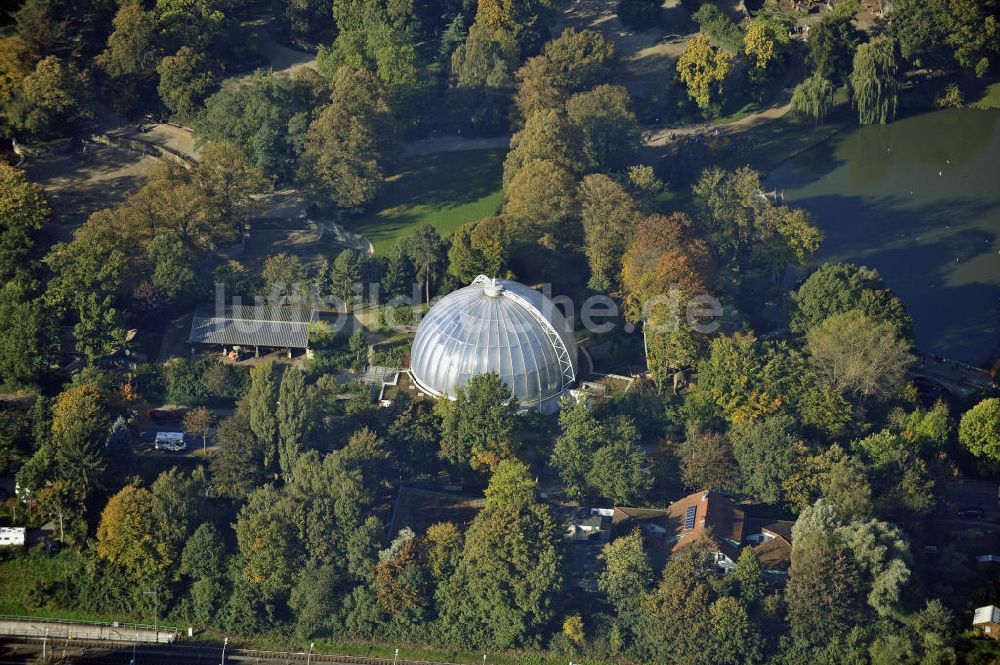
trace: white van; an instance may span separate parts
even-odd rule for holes
[[[187,447],[184,438],[184,434],[180,432],[157,432],[156,434],[154,446],[156,450],[165,450],[174,452],[183,450]]]

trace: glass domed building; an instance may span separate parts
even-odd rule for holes
[[[578,372],[577,352],[572,328],[552,301],[539,292],[520,283],[479,276],[468,286],[449,293],[433,306],[421,320],[411,350],[411,377],[421,391],[432,396],[454,398],[458,390],[477,374],[496,372],[508,385],[523,407],[549,412],[557,409],[559,399],[575,382]]]

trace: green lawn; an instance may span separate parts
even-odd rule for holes
[[[986,109],[1000,109],[1000,82],[989,85],[986,89],[982,97],[978,100],[970,104],[973,108]]]
[[[399,172],[388,180],[382,193],[365,216],[347,225],[349,229],[363,235],[373,242],[377,254],[384,254],[400,238],[427,224],[432,225],[445,237],[461,224],[495,214],[502,201],[501,176],[506,150],[494,149],[434,154],[404,159]]]
[[[54,556],[49,556],[37,548],[7,553],[0,561],[0,615],[22,615],[75,620],[109,620],[109,618],[75,611],[36,606],[40,598],[31,598],[31,592],[39,584],[50,584],[60,582],[76,571],[80,563],[79,555],[68,549]],[[123,617],[114,617],[119,620]]]

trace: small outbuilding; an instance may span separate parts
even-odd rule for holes
[[[309,351],[309,325],[319,320],[318,312],[312,308],[245,305],[208,306],[198,307],[193,315],[189,338],[190,344],[221,346],[224,353],[250,351],[257,357],[263,351],[286,350],[290,358],[295,351]]]
[[[973,628],[984,637],[995,639],[1000,639],[1000,607],[992,605],[978,608],[975,610],[973,620]]]

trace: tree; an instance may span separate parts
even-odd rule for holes
[[[182,550],[180,571],[194,579],[190,592],[193,606],[195,619],[204,624],[212,623],[225,599],[225,589],[223,582],[226,573],[227,555],[226,547],[221,534],[212,523],[204,522],[196,529]]]
[[[250,218],[260,210],[259,196],[272,190],[271,183],[260,169],[252,163],[245,152],[237,144],[226,141],[216,141],[203,146],[197,163],[191,170],[191,179],[205,199],[207,204],[217,217],[230,227],[231,233],[216,232],[212,235],[222,238],[230,237],[234,239],[241,237]]]
[[[519,83],[515,104],[522,119],[527,119],[536,111],[546,108],[557,108],[572,94],[590,89],[609,80],[616,64],[614,42],[607,39],[597,31],[566,28],[559,37],[546,43],[542,55],[531,58],[516,72]]]
[[[760,293],[776,289],[790,264],[804,266],[819,247],[823,234],[811,224],[808,214],[801,210],[775,205],[763,194],[764,189],[760,173],[748,167],[743,167],[730,172],[715,168],[705,170],[693,188],[699,225],[721,261],[733,270],[748,273],[740,282],[743,289],[756,291],[759,300]]]
[[[191,254],[180,238],[172,233],[165,233],[154,238],[147,247],[147,259],[153,268],[151,280],[152,285],[168,302],[173,303],[195,294],[198,283],[198,278],[191,266],[193,262]]]
[[[307,443],[308,428],[307,423],[309,408],[303,374],[297,367],[288,367],[284,373],[280,385],[277,406],[278,446],[278,461],[283,474],[288,475]]]
[[[723,94],[722,84],[731,70],[733,57],[731,53],[713,46],[706,35],[700,33],[689,41],[677,62],[677,70],[681,80],[687,86],[689,97],[704,111],[708,112],[719,105],[715,98]]]
[[[959,440],[964,447],[978,457],[984,457],[993,461],[1000,460],[1000,398],[988,398],[981,401],[964,413],[961,419],[959,429]]]
[[[189,410],[185,415],[183,421],[183,426],[186,433],[193,436],[200,436],[203,443],[203,456],[207,458],[207,439],[214,429],[215,419],[215,414],[209,409],[203,406]]]
[[[587,475],[587,481],[596,493],[610,500],[616,505],[634,505],[642,502],[647,494],[652,489],[653,478],[647,467],[646,457],[639,443],[639,433],[631,419],[627,417],[619,417],[606,427],[607,443],[594,452],[592,466]]]
[[[299,171],[300,177],[312,190],[342,208],[358,207],[371,201],[382,184],[388,161],[392,159],[396,146],[394,122],[384,89],[380,81],[367,71],[345,67],[338,68],[330,82],[330,103],[319,110],[309,128],[308,138]]]
[[[497,464],[485,492],[486,509],[500,510],[507,509],[515,511],[519,511],[534,503],[537,483],[530,473],[530,469],[523,463],[515,459],[504,459]]]
[[[357,286],[361,285],[362,275],[362,257],[359,251],[351,249],[344,249],[335,257],[330,269],[330,277],[331,293],[343,303],[346,312],[349,305],[355,300]]]
[[[685,486],[694,490],[712,490],[725,494],[732,495],[740,491],[739,467],[733,455],[732,447],[726,436],[717,433],[694,430],[689,432],[682,448],[681,465],[681,477]]]
[[[502,275],[508,260],[510,241],[505,225],[500,217],[488,217],[477,221],[464,224],[454,231],[448,251],[448,272],[463,283],[470,283],[479,275],[497,276]]]
[[[406,244],[406,250],[416,270],[416,276],[419,280],[424,282],[425,302],[429,304],[431,282],[439,276],[443,270],[446,248],[443,240],[432,225],[424,225],[408,238]]]
[[[496,373],[486,373],[473,376],[466,385],[458,390],[456,400],[450,404],[443,421],[440,456],[455,465],[471,465],[473,469],[495,469],[502,460],[512,456],[517,447],[520,422],[518,414],[519,406],[510,389]]]
[[[751,77],[758,80],[765,79],[768,75],[768,70],[779,64],[790,41],[788,27],[781,22],[762,16],[756,16],[749,23],[744,34],[743,47],[743,52],[752,61]]]
[[[580,143],[585,166],[590,170],[622,171],[635,159],[641,140],[641,131],[637,120],[631,109],[631,98],[625,87],[603,84],[589,91],[575,94],[566,101],[566,111],[569,122],[576,127],[581,139]]]
[[[565,401],[560,405],[559,422],[561,432],[555,442],[549,464],[558,471],[564,484],[567,495],[571,497],[580,497],[585,495],[588,489],[587,476],[593,465],[593,456],[604,440],[604,433],[599,422],[590,406],[582,401]]]
[[[526,244],[540,243],[551,248],[561,245],[574,244],[580,236],[575,223],[576,209],[575,192],[576,184],[572,174],[553,162],[546,159],[532,160],[519,170],[508,186],[502,216],[510,226],[512,238]]]
[[[151,88],[160,54],[158,40],[160,27],[155,11],[146,11],[141,3],[126,3],[119,8],[113,20],[114,30],[108,39],[106,49],[95,58],[95,62],[110,76],[109,94],[119,110],[130,111],[143,102],[143,96]]]
[[[110,296],[101,299],[94,293],[79,296],[77,307],[79,321],[74,327],[74,335],[76,339],[76,348],[92,363],[98,359],[111,354],[123,347],[126,340],[126,332],[119,324],[119,316],[117,311],[112,305],[112,300]]]
[[[440,581],[445,579],[453,572],[458,560],[463,539],[462,533],[452,522],[440,522],[429,526],[424,537],[421,542],[428,568],[434,578]]]
[[[817,72],[795,87],[792,97],[792,111],[801,118],[812,122],[817,125],[822,124],[833,108],[835,91],[833,84]]]
[[[898,46],[892,38],[881,35],[858,47],[855,54],[850,79],[853,101],[861,124],[885,124],[894,119],[898,106],[898,91],[901,84],[898,63]]]
[[[604,174],[592,174],[585,177],[579,186],[578,195],[584,238],[584,248],[591,270],[589,285],[596,290],[603,291],[615,290],[619,283],[619,272],[635,228],[641,218],[635,202],[623,186]]]
[[[808,277],[792,295],[794,307],[790,323],[791,330],[800,333],[806,333],[831,315],[844,313],[850,310],[859,309],[872,320],[892,323],[901,335],[909,338],[912,334],[912,321],[901,299],[886,287],[876,270],[851,264],[835,263],[825,263]]]
[[[742,424],[733,430],[730,435],[734,454],[739,464],[742,480],[743,492],[761,502],[775,504],[783,498],[782,481],[794,470],[797,447],[801,445],[793,437],[791,432],[795,422],[788,416],[772,416],[759,420]]]
[[[29,269],[38,234],[52,215],[41,187],[30,181],[24,171],[5,164],[0,164],[0,278],[5,284],[16,276],[25,274]]]
[[[762,662],[764,654],[764,641],[750,617],[745,607],[737,599],[728,596],[720,598],[713,602],[709,609],[711,626],[709,648],[711,663],[721,665],[748,665]]]
[[[709,583],[714,576],[714,543],[703,537],[681,548],[669,558],[663,572],[663,577],[656,589],[644,599],[638,636],[650,660],[658,662],[693,663],[708,665],[709,661],[706,646],[711,641],[712,631],[710,609],[712,592]]]
[[[530,501],[518,503],[499,502],[489,505],[476,516],[468,530],[455,572],[438,588],[436,595],[445,639],[462,647],[481,646],[502,649],[530,643],[539,629],[555,617],[554,601],[562,585],[561,560],[558,531],[547,506]]]
[[[55,56],[48,56],[38,62],[33,72],[23,79],[21,86],[23,96],[14,102],[8,113],[14,125],[20,129],[43,136],[59,135],[69,130],[79,121],[91,116],[90,108],[89,79],[72,63],[67,63]]]
[[[0,319],[6,322],[0,330],[0,386],[13,391],[34,382],[45,367],[49,348],[50,328],[48,319],[40,301],[32,298],[19,281],[7,281],[0,289]]]
[[[170,532],[170,517],[148,489],[130,483],[111,498],[102,513],[97,532],[97,552],[100,557],[123,567],[134,580],[150,579],[170,569],[176,560],[177,552],[174,543],[163,535]]]
[[[255,166],[268,176],[285,181],[293,174],[296,159],[306,145],[311,111],[319,101],[318,92],[308,78],[292,78],[282,74],[257,72],[248,79],[231,79],[217,92],[205,100],[205,112],[195,120],[196,134],[208,141],[229,141],[239,146]]]
[[[336,40],[330,48],[321,47],[317,55],[317,68],[323,76],[329,78],[339,67],[346,66],[365,69],[372,72],[392,91],[415,88],[419,82],[419,62],[415,44],[416,34],[412,3],[345,2],[334,4],[334,14],[338,29]]]
[[[813,645],[825,645],[839,636],[843,636],[856,621],[860,608],[858,589],[860,584],[859,573],[846,553],[835,544],[822,540],[807,545],[793,547],[790,579],[786,594],[789,620],[792,636],[803,643]]]
[[[251,384],[246,397],[246,407],[248,411],[251,430],[258,441],[263,453],[264,469],[271,469],[277,460],[277,441],[279,424],[276,412],[278,396],[273,362],[269,361],[251,369]]]
[[[598,588],[604,593],[615,608],[619,616],[626,620],[634,621],[638,618],[632,615],[641,607],[642,593],[652,584],[653,574],[644,547],[644,540],[640,529],[634,529],[630,534],[615,539],[604,546],[599,558],[602,562],[602,569],[598,577]]]
[[[821,380],[845,395],[851,395],[858,399],[883,398],[896,394],[905,379],[906,371],[913,359],[910,341],[900,337],[897,328],[890,323],[874,321],[857,309],[830,316],[807,334],[806,347],[810,360]]]
[[[809,47],[808,61],[814,71],[815,75],[827,80],[836,85],[846,82],[851,70],[854,53],[863,35],[853,24],[853,17],[849,15],[829,15],[814,25],[810,31],[808,43]]]
[[[510,149],[504,162],[503,183],[506,188],[524,166],[534,160],[546,159],[572,173],[578,173],[584,169],[583,157],[579,148],[579,133],[559,108],[545,108],[537,111],[528,116],[522,128],[512,136]]]
[[[298,256],[285,253],[279,253],[265,259],[261,275],[264,283],[262,289],[265,296],[274,304],[282,304],[286,300],[293,304],[302,304],[307,301],[309,277],[307,267]]]
[[[731,575],[736,584],[738,596],[744,607],[751,608],[764,598],[767,585],[764,572],[755,552],[752,547],[743,547]]]
[[[487,134],[495,133],[503,129],[505,118],[504,110],[515,87],[513,70],[520,58],[519,45],[513,33],[505,28],[491,28],[486,23],[476,22],[472,26],[464,43],[457,47],[451,57],[450,96],[456,120],[472,131]]]
[[[300,553],[296,547],[294,524],[287,513],[286,503],[282,501],[277,489],[270,485],[263,485],[252,492],[238,514],[235,528],[240,557],[240,575],[245,581],[249,582],[261,597],[269,600],[290,590],[293,572],[300,563]]]
[[[901,55],[918,67],[940,69],[952,67],[953,63],[981,78],[989,70],[991,61],[1000,49],[1000,33],[996,18],[996,3],[991,0],[984,2],[969,2],[965,0],[934,0],[927,2],[915,2],[911,0],[903,0],[893,4],[889,33],[900,42]]]
[[[196,51],[188,46],[183,46],[173,55],[162,58],[156,68],[159,78],[157,91],[162,102],[173,114],[178,121],[187,122],[194,120],[204,101],[217,85],[217,79],[209,61],[203,53]]]
[[[213,486],[221,495],[244,500],[253,489],[266,480],[266,471],[263,464],[264,452],[261,443],[257,440],[250,423],[249,408],[245,402],[238,405],[233,415],[222,420],[216,432],[216,450],[210,463]]]

